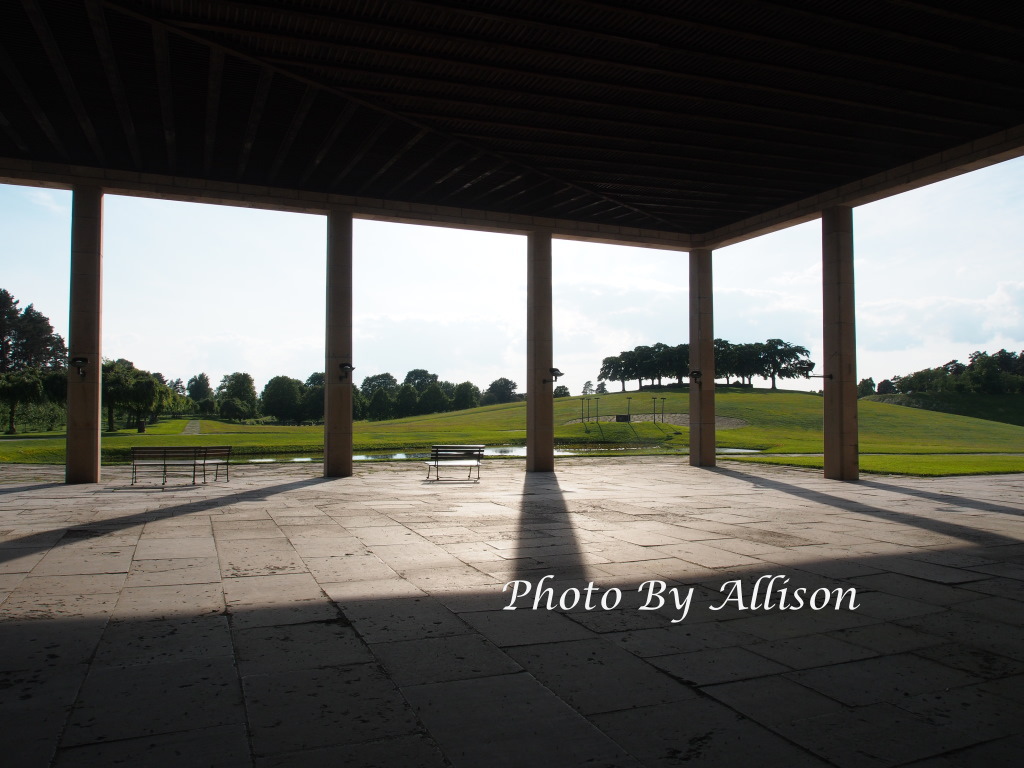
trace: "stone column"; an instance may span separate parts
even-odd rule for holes
[[[690,377],[689,396],[690,438],[690,465],[712,467],[716,465],[715,444],[715,382],[712,273],[712,252],[709,248],[690,251],[689,260],[690,329],[689,368],[694,374]]]
[[[352,282],[353,218],[348,210],[331,210],[328,215],[326,302],[324,461],[324,477],[350,477],[353,471],[353,440],[352,387],[354,376],[352,365]]]
[[[102,278],[102,188],[94,186],[76,186],[73,191],[71,246],[71,269],[68,386],[67,395],[66,482],[70,484],[100,482],[101,396],[102,359],[101,354]]]
[[[527,288],[527,447],[526,468],[528,472],[550,472],[554,470],[553,386],[550,371],[553,366],[553,355],[551,233],[546,231],[531,232],[528,237]]]
[[[824,474],[825,478],[852,481],[859,479],[859,450],[857,400],[856,355],[852,208],[844,206],[824,210],[822,220],[823,292],[824,404]]]

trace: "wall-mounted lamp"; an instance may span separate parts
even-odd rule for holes
[[[85,367],[88,363],[88,357],[75,357],[70,360],[71,365],[75,367],[79,376],[84,379],[86,375]]]
[[[354,366],[350,363],[344,362],[339,364],[339,368],[342,374],[339,376],[339,380],[344,381],[350,378],[351,373],[354,369]]]
[[[695,380],[700,380],[702,376],[701,371],[697,370],[692,370],[689,374],[689,378]]]
[[[552,378],[550,379],[544,379],[542,383],[551,383],[556,382],[558,378],[564,375],[559,369],[555,368],[551,368],[549,371]]]
[[[794,363],[792,367],[796,372],[808,378],[812,378],[833,379],[833,374],[829,373],[830,374],[819,375],[809,373],[815,368],[815,363],[809,360],[802,360]]]

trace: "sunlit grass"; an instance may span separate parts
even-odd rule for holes
[[[1024,472],[1024,456],[994,455],[952,455],[890,454],[886,455],[860,455],[860,468],[862,472],[877,474],[896,474],[920,476],[940,476],[1015,473]],[[823,468],[823,457],[745,456],[729,456],[727,460],[756,463],[815,468]]]
[[[965,454],[1024,453],[1024,427],[877,402],[859,401],[861,465],[865,472],[889,472],[926,475],[1024,471],[1024,458],[1012,456],[970,456]],[[605,394],[587,401],[579,397],[555,399],[555,445],[580,453],[630,448],[630,455],[686,451],[689,438],[689,428],[668,423],[635,420],[638,415],[688,413],[689,397],[683,390]],[[743,421],[747,426],[717,430],[718,447],[755,449],[770,453],[814,454],[823,452],[823,397],[806,393],[721,387],[715,396],[718,416]],[[354,451],[365,454],[421,450],[438,443],[470,443],[490,445],[524,445],[526,438],[526,404],[519,402],[450,413],[426,415],[381,422],[358,421],[354,426]],[[104,434],[102,446],[104,462],[127,462],[132,445],[232,445],[239,456],[323,455],[323,426],[253,426],[203,418],[199,435],[181,434],[188,420],[175,418],[148,427],[144,435],[132,429]],[[0,441],[0,463],[63,463],[64,437],[51,435]],[[801,466],[821,467],[821,457],[757,456],[742,459]],[[635,418],[632,422],[595,421],[597,414],[608,417],[629,412]]]

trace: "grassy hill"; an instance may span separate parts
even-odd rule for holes
[[[1024,454],[1024,427],[863,399],[859,403],[861,466],[867,471],[937,474],[1024,471],[1024,456],[996,456],[996,454]],[[688,449],[689,429],[672,423],[674,414],[687,414],[689,397],[684,389],[606,394],[590,401],[590,422],[581,422],[581,397],[555,399],[555,444],[578,452],[626,447],[654,453],[676,453]],[[716,395],[717,414],[741,426],[717,431],[719,447],[753,449],[776,454],[813,454],[822,452],[823,397],[808,393],[724,387]],[[426,415],[382,422],[357,422],[353,443],[358,454],[416,449],[439,443],[482,443],[488,445],[523,445],[526,437],[526,406],[522,402],[451,413]],[[143,434],[129,431],[103,435],[103,461],[126,461],[130,445],[201,445],[232,444],[240,455],[321,454],[323,443],[322,427],[252,426],[203,419],[199,435],[181,435],[187,420],[165,421]],[[65,457],[63,436],[40,435],[31,439],[0,439],[0,462],[62,463]],[[748,456],[742,460],[820,466],[821,456]],[[628,412],[649,420],[626,423],[593,420],[598,409],[603,418]],[[651,408],[666,414],[666,423],[650,421]]]
[[[1024,426],[1024,394],[1007,394],[991,395],[970,393],[960,394],[929,394],[904,395],[900,394],[866,396],[864,400],[948,413]]]

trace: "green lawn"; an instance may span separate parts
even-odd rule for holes
[[[860,468],[862,472],[876,474],[897,474],[921,476],[938,476],[1014,473],[1024,472],[1024,455],[935,455],[905,454],[875,455],[860,455]],[[823,468],[823,457],[729,456],[728,460],[745,462],[817,468]]]
[[[952,474],[1024,471],[1024,458],[1017,456],[979,456],[966,454],[1024,453],[1024,427],[944,413],[863,400],[859,402],[861,465],[865,471],[919,474]],[[723,387],[715,396],[718,415],[745,421],[746,427],[718,430],[719,447],[757,449],[771,453],[814,454],[823,451],[822,426],[823,400],[818,394]],[[437,443],[481,443],[487,445],[522,445],[525,441],[526,403],[514,403],[452,413],[421,416],[383,422],[357,422],[353,434],[357,454],[422,449]],[[318,426],[295,427],[236,424],[203,419],[199,436],[181,434],[188,420],[178,418],[150,426],[144,435],[129,429],[103,435],[103,461],[124,462],[133,445],[232,445],[240,456],[296,454],[319,455],[323,449],[323,429]],[[689,430],[669,423],[635,422],[580,422],[581,397],[555,400],[556,445],[581,452],[613,448],[635,448],[640,453],[674,453],[688,448]],[[22,435],[0,438],[0,463],[63,463],[64,437],[48,433],[44,435]],[[652,393],[627,392],[604,395],[590,402],[590,414],[652,413]],[[685,391],[665,390],[654,393],[656,412],[669,414],[688,412],[688,396]],[[756,456],[744,460],[820,467],[821,457]]]
[[[1002,422],[1024,426],[1024,395],[1018,394],[946,393],[922,393],[910,395],[895,394],[867,396],[867,400],[949,413]]]

